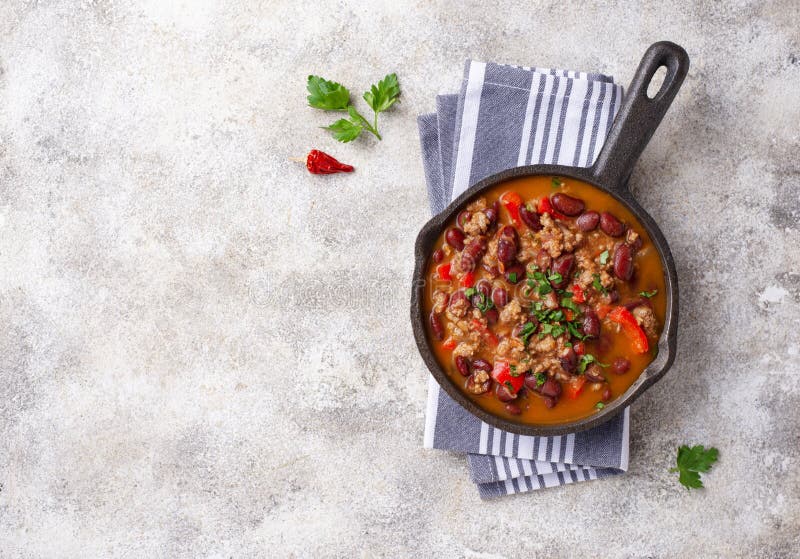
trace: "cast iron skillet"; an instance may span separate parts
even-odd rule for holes
[[[623,103],[605,143],[593,166],[584,168],[555,165],[533,165],[509,169],[482,180],[468,189],[421,229],[415,244],[415,266],[411,304],[411,319],[416,342],[423,359],[436,380],[451,397],[471,413],[492,426],[515,433],[540,436],[565,434],[588,429],[600,425],[615,416],[664,375],[675,359],[678,315],[678,286],[674,261],[665,239],[654,221],[635,200],[626,184],[636,162],[674,99],[688,71],[690,59],[683,48],[671,42],[657,42],[648,48],[632,80]],[[658,345],[658,355],[628,390],[598,412],[580,420],[558,424],[526,424],[514,422],[487,412],[473,402],[453,383],[437,361],[429,342],[423,304],[427,264],[437,239],[444,229],[470,201],[486,190],[508,180],[533,175],[564,176],[587,182],[610,194],[629,209],[647,231],[661,257],[667,293],[666,321]],[[666,76],[660,90],[652,99],[647,97],[647,89],[656,69],[666,66]]]

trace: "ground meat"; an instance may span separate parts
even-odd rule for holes
[[[519,323],[523,315],[522,307],[516,299],[512,299],[501,311],[499,317],[500,322],[506,324],[514,324]]]
[[[524,358],[524,354],[525,346],[520,339],[512,337],[505,337],[500,342],[497,347],[496,351],[499,356],[508,358],[513,360],[518,361]]]
[[[481,197],[476,200],[468,205],[466,209],[473,213],[481,211],[487,208],[487,203],[485,197]]]
[[[549,253],[552,258],[556,258],[562,254],[564,248],[563,239],[563,233],[561,229],[550,216],[549,214],[544,214],[540,216],[540,222],[543,227],[543,229],[537,233],[537,237],[542,247]]]
[[[471,342],[463,342],[459,343],[453,351],[453,356],[460,356],[471,357],[475,355],[479,348],[479,342],[469,341]]]
[[[480,394],[485,393],[488,389],[487,383],[490,379],[489,373],[482,371],[476,371],[473,375],[473,382],[467,383],[467,390],[474,394]]]
[[[641,305],[633,309],[632,313],[635,318],[647,335],[652,338],[656,337],[657,333],[657,321],[653,310],[649,307]]]
[[[432,309],[435,313],[439,314],[443,312],[446,308],[447,303],[449,298],[448,294],[437,289],[432,296],[433,305]]]
[[[468,235],[483,235],[488,229],[490,223],[489,219],[484,212],[480,211],[472,213],[472,214],[469,220],[465,222],[463,226],[464,232]]]

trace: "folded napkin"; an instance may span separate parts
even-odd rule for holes
[[[621,103],[623,89],[609,76],[571,71],[511,66],[467,60],[460,94],[436,96],[436,113],[421,115],[418,121],[424,168],[431,210],[435,214],[443,210],[449,202],[479,180],[505,169],[529,164],[548,163],[581,166],[591,166],[599,152]],[[433,377],[429,377],[424,447],[466,453],[471,477],[483,499],[616,475],[627,470],[629,446],[629,410],[597,428],[579,433],[552,437],[535,437],[516,435],[492,427],[470,414],[441,390]]]

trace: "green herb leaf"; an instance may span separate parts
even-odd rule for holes
[[[465,292],[464,292],[467,298],[470,298],[477,293],[477,292],[476,288],[472,287],[465,289]]]
[[[566,296],[561,299],[561,306],[565,308],[569,309],[578,314],[580,314],[580,310],[576,303],[572,301],[571,297],[566,297]]]
[[[516,377],[518,377],[520,373],[517,373],[517,369],[516,365],[509,365],[510,372],[511,376]]]
[[[363,127],[346,119],[340,119],[324,129],[331,131],[334,138],[338,141],[346,143],[356,139],[361,134]]]
[[[516,283],[517,281],[517,273],[515,272],[510,272],[508,276],[510,282],[512,283]]]
[[[536,381],[537,387],[541,386],[546,382],[547,378],[547,374],[543,372],[538,372],[540,373],[536,373]]]
[[[514,391],[515,393],[513,385],[510,381],[506,380],[505,382],[504,380],[504,384],[509,390],[513,395]]]
[[[679,482],[689,489],[694,488],[700,488],[704,487],[699,474],[701,472],[708,472],[717,460],[719,452],[717,449],[712,447],[707,449],[700,445],[690,447],[686,445],[682,445],[678,450],[677,459],[676,458],[677,467],[671,468],[669,472],[679,472]]]
[[[598,410],[602,410],[605,406],[606,405],[602,402],[597,402],[595,406]]]
[[[655,296],[658,292],[658,289],[655,289],[651,291],[643,291],[639,292],[639,295],[646,298],[651,298]]]
[[[375,113],[386,111],[397,101],[400,94],[400,90],[397,75],[393,73],[386,76],[376,84],[372,85],[369,91],[364,93],[363,98]]]
[[[552,177],[551,180],[551,186],[554,188],[558,188],[564,185],[563,181],[560,178],[556,177]]]
[[[596,363],[600,366],[605,368],[609,366],[608,364],[604,364],[598,361],[594,355],[590,354],[584,354],[581,358],[578,369],[579,373],[584,373],[588,365],[592,363]]]
[[[608,293],[607,289],[601,284],[600,279],[600,275],[595,273],[594,275],[593,273],[593,287],[598,291],[605,295],[606,294]]]
[[[551,273],[553,274],[549,275],[547,279],[552,283],[556,283],[557,284],[562,282],[563,280],[563,276],[559,273]]]
[[[608,250],[604,250],[600,255],[599,260],[602,265],[605,265],[608,261],[610,255]]]
[[[535,332],[536,328],[534,324],[530,322],[526,322],[523,326],[522,330],[520,332],[520,337],[523,343],[523,344],[527,346],[530,336]]]
[[[329,81],[319,76],[309,75],[307,83],[307,89],[310,94],[307,98],[308,104],[312,107],[324,110],[335,111],[339,111],[346,110],[349,104],[350,94],[347,88],[336,82]]]

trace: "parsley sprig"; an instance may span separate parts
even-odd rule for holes
[[[327,80],[319,76],[312,75],[308,76],[307,87],[309,94],[307,98],[309,106],[328,111],[346,111],[349,117],[338,120],[325,128],[332,133],[334,138],[341,142],[349,142],[360,136],[365,129],[381,140],[383,139],[378,131],[378,114],[386,111],[398,101],[400,91],[397,75],[393,73],[385,77],[363,94],[363,98],[374,113],[372,122],[359,113],[350,102],[350,91],[340,83]]]
[[[690,447],[685,444],[678,448],[677,461],[676,459],[677,467],[670,468],[670,472],[679,472],[679,482],[688,489],[697,488],[705,487],[700,479],[700,472],[704,473],[709,471],[718,458],[719,450],[713,447],[707,449],[700,445]]]

